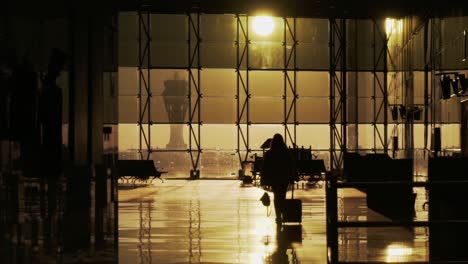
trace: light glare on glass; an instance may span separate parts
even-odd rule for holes
[[[267,36],[269,35],[273,32],[274,26],[273,20],[272,17],[268,16],[258,16],[253,19],[253,28],[255,32],[259,35],[263,36]]]

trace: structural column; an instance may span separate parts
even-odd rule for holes
[[[237,130],[237,148],[236,150],[238,154],[240,165],[247,160],[250,153],[249,130],[251,124],[250,117],[250,100],[251,96],[249,86],[249,48],[250,42],[248,24],[248,15],[236,15],[237,27],[236,41],[237,53],[237,62],[236,66],[237,82],[236,98],[237,104],[237,118],[236,122]]]
[[[403,83],[404,91],[404,103],[406,111],[407,117],[405,121],[404,133],[405,145],[405,158],[413,158],[414,154],[414,121],[412,111],[414,108],[414,84],[413,61],[413,44],[414,40],[413,29],[413,18],[409,17],[410,18],[405,19],[404,28],[404,32],[407,33],[403,35],[404,44],[403,53],[403,71],[404,85]]]
[[[387,45],[388,40],[381,24],[379,24],[374,18],[373,23],[373,70],[373,93],[372,97],[373,103],[373,119],[372,123],[374,134],[373,151],[376,152],[380,149],[383,149],[384,153],[388,153],[388,96],[387,73],[387,56],[388,52]],[[381,49],[377,49],[380,43],[382,45]],[[378,127],[379,123],[383,125],[383,128]]]
[[[292,146],[296,146],[296,137],[297,135],[296,130],[298,122],[297,121],[297,101],[298,97],[297,90],[297,78],[296,51],[298,42],[296,38],[296,18],[287,19],[285,16],[284,21],[284,39],[283,43],[284,53],[284,92],[283,96],[284,104],[284,126],[285,128],[284,139],[286,143],[290,142]],[[289,21],[292,20],[292,23]]]
[[[332,18],[330,21],[330,39],[329,43],[330,61],[330,67],[329,72],[330,84],[330,171],[332,172],[341,170],[343,165],[343,155],[347,149],[347,78],[346,55],[346,22],[344,19],[338,20]]]
[[[96,224],[95,197],[105,190],[95,190],[94,170],[98,165],[102,165],[103,145],[103,138],[102,133],[103,129],[104,99],[103,87],[104,55],[105,48],[104,35],[106,23],[102,12],[96,10],[90,11],[85,8],[78,8],[72,11],[70,18],[70,68],[69,131],[70,163],[63,169],[67,184],[66,203],[62,235],[65,250],[74,251],[80,249],[94,249],[96,236],[95,228]]]
[[[326,197],[326,214],[327,236],[327,249],[328,263],[338,263],[338,238],[337,215],[337,191],[336,182],[338,174],[342,172],[343,160],[343,156],[347,149],[347,83],[346,52],[346,19],[337,20],[332,17],[329,21],[329,45],[330,67],[329,71],[330,83],[330,172],[327,176]]]
[[[152,96],[151,87],[151,42],[151,13],[147,10],[148,6],[141,6],[138,12],[138,64],[139,86],[138,94],[139,112],[138,120],[139,134],[139,149],[140,159],[150,159],[152,151],[151,144],[151,130],[152,126],[151,109],[151,100]]]
[[[201,146],[201,127],[202,123],[201,118],[201,104],[202,100],[201,83],[201,61],[200,47],[201,43],[200,26],[200,14],[197,10],[197,14],[188,14],[188,90],[189,118],[188,122],[189,130],[189,148],[188,150],[190,155],[192,167],[190,173],[190,179],[198,179],[200,176],[199,164],[202,151]]]

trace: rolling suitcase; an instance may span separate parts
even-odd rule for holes
[[[302,221],[302,201],[299,199],[294,199],[293,192],[294,194],[294,183],[292,186],[292,190],[291,199],[285,199],[283,211],[283,223],[301,223]]]

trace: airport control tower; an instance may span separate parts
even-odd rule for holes
[[[185,124],[185,118],[188,110],[187,87],[187,81],[179,79],[176,73],[174,80],[167,80],[163,82],[165,87],[162,95],[163,95],[165,106],[168,116],[170,124],[170,138],[169,142],[166,146],[166,149],[186,149],[187,146],[183,139],[183,124]]]

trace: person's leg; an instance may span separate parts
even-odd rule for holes
[[[286,197],[286,195],[287,187],[280,187],[278,191],[278,196],[280,208],[281,222],[283,219],[284,204]]]
[[[284,201],[286,197],[286,192],[287,188],[279,187],[275,187],[273,188],[274,196],[274,203],[276,218],[276,222],[278,223],[282,223],[282,217],[283,207]]]
[[[276,189],[278,188],[273,188],[274,200],[274,206],[276,218],[276,223],[281,223],[281,204],[280,199],[279,190]]]

